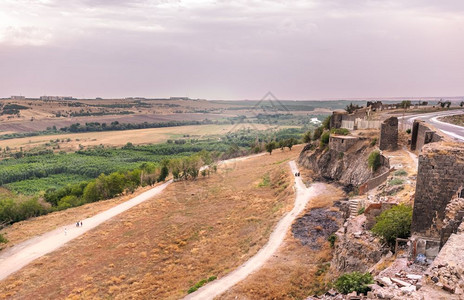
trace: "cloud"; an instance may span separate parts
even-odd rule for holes
[[[338,0],[286,1],[257,0],[215,1],[197,0],[193,1],[145,0],[130,1],[114,0],[53,0],[43,1],[21,0],[3,0],[0,4],[0,62],[10,77],[0,76],[0,82],[8,83],[4,92],[14,94],[27,79],[27,91],[32,94],[48,93],[106,95],[150,95],[154,96],[188,94],[195,97],[226,98],[257,98],[270,89],[286,98],[353,97],[382,95],[463,94],[464,64],[462,57],[464,50],[464,2],[455,0],[443,1],[422,0],[400,1],[361,0],[345,1]],[[42,72],[40,76],[22,77],[11,71],[19,69],[26,73]],[[22,61],[21,66],[9,64],[6,60]]]

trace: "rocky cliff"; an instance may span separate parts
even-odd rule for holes
[[[313,171],[317,179],[321,179],[337,181],[346,186],[352,186],[357,187],[374,177],[385,172],[389,169],[388,159],[381,155],[381,166],[376,172],[372,172],[368,166],[368,156],[375,148],[370,146],[368,140],[359,140],[343,152],[338,151],[329,146],[328,148],[318,148],[312,151],[310,146],[305,147],[301,153],[299,159],[299,164]]]

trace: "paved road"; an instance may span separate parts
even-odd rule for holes
[[[200,299],[202,300],[211,299],[223,293],[248,276],[262,267],[267,260],[272,257],[283,242],[286,235],[291,225],[295,219],[305,208],[308,202],[315,196],[325,191],[325,185],[321,183],[312,184],[310,188],[307,188],[300,177],[295,177],[295,184],[296,196],[294,208],[280,220],[274,230],[271,234],[269,240],[265,246],[256,254],[246,262],[232,272],[225,276],[204,286],[197,291],[185,297],[184,299]],[[290,161],[290,167],[294,175],[298,170],[294,161]]]
[[[445,134],[454,139],[459,141],[464,142],[464,127],[451,124],[440,121],[437,119],[444,116],[460,114],[464,114],[464,110],[452,110],[454,111],[438,112],[423,114],[405,116],[404,120],[406,124],[412,124],[416,118],[424,121],[432,125],[436,128],[441,131]],[[403,117],[399,117],[399,119],[403,119]]]
[[[64,226],[25,241],[1,252],[0,253],[0,280],[4,279],[13,273],[19,270],[34,260],[40,257],[56,250],[68,242],[78,237],[88,231],[96,227],[102,223],[131,208],[161,193],[172,181],[170,180],[163,184],[153,188],[125,202],[89,218],[82,220],[84,226],[76,228],[75,223]],[[267,153],[261,153],[259,154],[236,158],[219,162],[218,164],[224,164],[233,163],[264,155]]]

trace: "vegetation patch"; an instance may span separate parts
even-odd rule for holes
[[[376,219],[376,223],[372,229],[372,232],[376,235],[380,237],[391,246],[395,246],[396,238],[408,238],[410,235],[410,230],[412,219],[412,214],[413,210],[411,206],[401,204],[393,207],[392,208],[381,213]]]
[[[394,175],[397,176],[406,176],[408,175],[407,171],[406,171],[402,169],[400,170],[398,170],[394,172]]]
[[[204,285],[209,282],[216,280],[217,278],[216,276],[212,276],[206,279],[203,279],[198,282],[188,290],[188,294],[192,293],[196,291]]]
[[[373,283],[373,276],[369,273],[351,272],[353,273],[347,273],[339,277],[335,282],[335,287],[339,292],[343,294],[347,294],[351,293],[355,291],[359,294],[361,293],[366,294],[370,289],[368,285]]]
[[[374,172],[378,170],[378,169],[381,165],[380,156],[380,152],[377,150],[371,152],[368,158],[368,167]]]
[[[390,186],[400,185],[404,183],[404,180],[400,178],[394,178],[388,183],[389,185]]]

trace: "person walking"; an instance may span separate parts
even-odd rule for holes
[[[81,220],[80,222],[80,226],[82,227],[83,226],[83,222]]]

